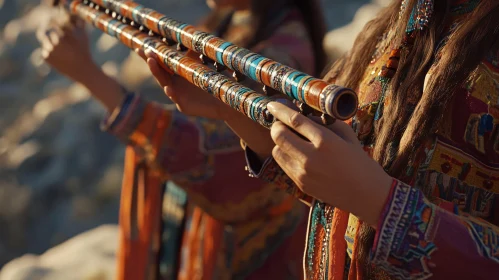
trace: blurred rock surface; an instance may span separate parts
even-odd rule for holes
[[[0,280],[71,279],[98,280],[111,279],[113,269],[116,228],[108,226],[85,232],[103,224],[115,224],[117,220],[122,169],[123,147],[117,140],[99,130],[99,124],[104,112],[84,88],[74,84],[51,70],[41,59],[35,32],[42,22],[53,13],[61,13],[38,5],[39,0],[0,0],[0,267],[9,262],[0,273]],[[162,94],[151,79],[143,62],[112,38],[95,30],[90,30],[95,61],[102,65],[104,70],[128,86],[156,99],[161,98]],[[353,0],[337,1],[323,0],[329,28],[347,25],[330,33],[325,43],[329,51],[338,54],[344,51],[365,22],[378,10],[379,4],[370,4],[364,7],[350,24],[354,14],[368,0]],[[160,11],[165,11],[183,21],[194,23],[207,9],[203,0],[139,0],[142,4]],[[387,0],[378,0],[374,3],[380,3]]]
[[[360,7],[355,13],[353,20],[349,23],[341,27],[328,32],[324,40],[324,47],[330,58],[336,60],[349,50],[351,49],[357,36],[368,21],[370,21],[381,9],[389,4],[392,0],[372,0],[371,2]]]
[[[42,256],[26,255],[7,264],[0,273],[0,280],[29,280],[33,279],[40,280],[99,280],[114,279],[115,273],[115,253],[117,246],[117,237],[118,228],[114,225],[105,225],[79,235],[46,252]]]

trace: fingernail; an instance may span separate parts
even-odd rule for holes
[[[152,64],[156,64],[156,62],[154,58],[147,58],[146,62],[150,67]]]
[[[153,51],[149,49],[146,49],[144,52],[144,55],[145,53],[146,57],[151,58],[155,58],[155,55]]]
[[[275,106],[275,102],[269,102],[271,103],[267,104],[267,109],[272,113],[274,113],[276,110]]]
[[[170,94],[168,90],[168,86],[164,86],[163,89],[165,94],[169,99],[175,103],[176,103],[174,99],[171,94]]]

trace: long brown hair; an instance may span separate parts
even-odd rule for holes
[[[450,104],[456,91],[478,65],[486,52],[499,45],[499,0],[482,0],[474,11],[461,21],[439,53],[438,59],[435,52],[438,41],[444,37],[444,27],[449,13],[450,1],[435,0],[435,12],[427,28],[416,35],[415,40],[410,48],[404,48],[401,54],[398,70],[392,79],[386,95],[389,100],[384,107],[382,116],[375,126],[373,156],[392,176],[399,177],[413,159],[417,148],[436,132],[444,111]],[[397,31],[395,40],[400,46],[405,34],[405,28],[413,8],[417,4],[417,0],[407,0],[405,13],[399,15],[402,0],[394,0],[379,16],[367,24],[356,40],[353,49],[333,65],[326,77],[336,83],[357,89],[364,73],[358,69],[366,69],[371,60],[378,43],[389,28],[395,26]],[[433,64],[432,73],[425,89],[423,88],[425,75]],[[408,108],[407,102],[414,99],[419,100],[415,108]]]
[[[280,12],[289,9],[295,9],[300,12],[302,18],[308,33],[308,36],[311,41],[313,48],[315,60],[315,73],[310,74],[318,75],[324,69],[327,58],[323,48],[323,41],[326,31],[326,27],[324,18],[319,0],[310,0],[306,1],[300,0],[252,0],[251,10],[252,16],[252,24],[251,33],[247,35],[247,39],[239,45],[242,47],[250,48],[262,41],[269,38],[274,30],[267,28],[275,19],[276,15]],[[224,25],[223,21],[226,19],[230,12],[226,10],[213,10],[202,23],[208,30],[212,32]],[[227,26],[229,22],[225,22]]]

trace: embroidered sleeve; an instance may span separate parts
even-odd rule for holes
[[[397,180],[394,180],[390,194],[380,218],[372,254],[374,264],[381,267],[393,276],[402,279],[426,279],[430,277],[437,279],[492,279],[494,275],[499,275],[499,229],[489,223],[472,218],[457,215],[431,203],[426,199],[421,191],[404,184]]]
[[[247,169],[251,176],[261,179],[266,182],[271,183],[279,188],[284,190],[291,195],[296,198],[302,201],[307,205],[311,205],[314,199],[306,194],[300,190],[292,180],[280,167],[271,156],[262,163],[250,148],[243,143],[241,144],[245,150],[246,154]]]
[[[241,148],[239,140],[226,126],[223,122],[199,118],[193,118],[187,117],[175,110],[169,110],[157,103],[145,101],[137,95],[130,94],[126,97],[122,105],[103,121],[103,129],[115,135],[137,150],[163,179],[173,181],[185,190],[191,201],[215,218],[227,222],[238,222],[253,217],[266,214],[273,205],[279,205],[287,196],[282,192],[276,192],[275,187],[254,178],[250,178],[245,170],[244,152]]]

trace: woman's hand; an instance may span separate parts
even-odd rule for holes
[[[268,106],[269,111],[280,121],[274,124],[271,130],[271,136],[276,145],[272,153],[276,161],[291,179],[306,193],[322,201],[349,212],[353,213],[372,226],[376,226],[382,209],[390,190],[392,179],[380,166],[365,153],[351,128],[343,122],[337,122],[327,128],[318,124],[286,106],[272,101]],[[309,140],[308,141],[301,138],[289,128],[291,128]]]
[[[144,53],[140,50],[135,51],[146,60],[151,72],[168,97],[174,102],[179,110],[187,115],[202,117],[206,118],[224,120],[227,124],[262,160],[270,156],[274,144],[271,139],[268,130],[214,97],[198,88],[179,76],[175,76],[162,68],[159,64],[157,59],[153,53],[149,52]],[[194,52],[187,52],[190,57],[195,58]]]
[[[124,96],[121,86],[113,79],[107,76],[98,65],[93,62],[92,56],[89,47],[89,40],[85,28],[85,24],[82,20],[75,17],[71,17],[66,21],[51,20],[46,27],[42,28],[38,31],[37,36],[41,44],[42,50],[42,54],[46,62],[53,68],[62,74],[86,87],[92,94],[92,95],[104,105],[108,111],[114,110],[121,102]]]
[[[50,21],[47,25],[37,31],[37,37],[41,44],[43,57],[48,64],[60,73],[70,78],[75,81],[82,83],[89,81],[88,77],[90,71],[95,71],[98,67],[93,61],[89,47],[89,40],[85,28],[84,21],[75,17],[73,17],[68,20],[62,21],[55,18]]]
[[[225,104],[208,93],[195,86],[180,76],[172,75],[172,73],[165,70],[161,67],[155,54],[150,51],[146,51],[143,55],[141,51],[137,51],[141,56],[145,56],[148,65],[152,74],[163,89],[165,93],[177,106],[178,110],[187,115],[204,117],[214,119],[226,120],[227,119],[237,112]],[[195,53],[190,51],[186,55],[196,59],[197,59]]]

